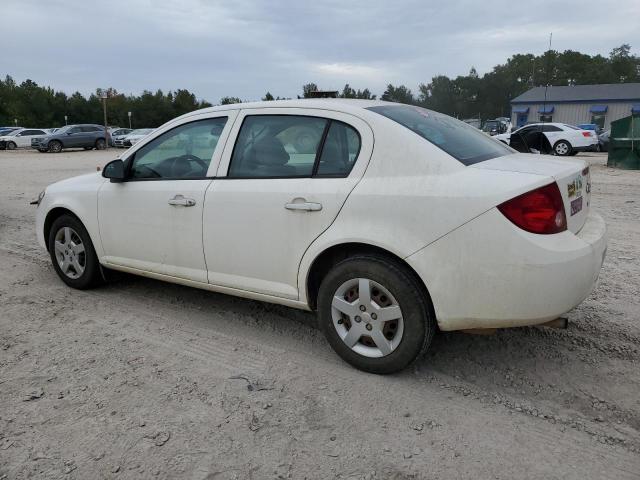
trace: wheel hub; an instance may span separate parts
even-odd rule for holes
[[[385,356],[393,352],[398,346],[402,338],[404,324],[400,307],[393,295],[383,286],[372,280],[364,278],[355,278],[343,283],[335,292],[332,303],[332,315],[334,326],[339,336],[346,345],[354,351],[364,356],[374,358]]]

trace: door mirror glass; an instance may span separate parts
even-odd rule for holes
[[[117,159],[108,163],[104,168],[102,174],[103,178],[109,178],[113,182],[122,182],[125,178],[125,172],[124,163],[121,159]]]

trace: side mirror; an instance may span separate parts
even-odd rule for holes
[[[125,180],[125,172],[124,163],[121,159],[117,159],[112,161],[105,165],[102,172],[102,176],[109,179],[113,183],[117,183],[121,182]]]
[[[72,132],[68,131],[66,133],[67,135],[71,135],[76,132]]]

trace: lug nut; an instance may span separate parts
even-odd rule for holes
[[[342,323],[343,325],[343,319],[340,319],[336,322],[341,325]]]
[[[372,330],[372,328],[371,324],[367,324],[366,327],[367,330],[370,331]]]
[[[377,314],[373,313],[372,312],[371,317],[374,321],[375,320],[377,319]]]
[[[359,316],[355,316],[354,320],[355,320],[356,323],[360,323],[361,321],[361,317]]]
[[[366,309],[367,308],[363,305],[360,305],[360,310],[364,312]]]

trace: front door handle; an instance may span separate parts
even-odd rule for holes
[[[312,211],[320,211],[322,208],[322,204],[318,203],[303,201],[305,202],[294,202],[285,204],[285,208],[289,210]]]
[[[195,200],[190,198],[186,198],[182,195],[178,194],[168,201],[169,205],[189,207],[197,205]]]

